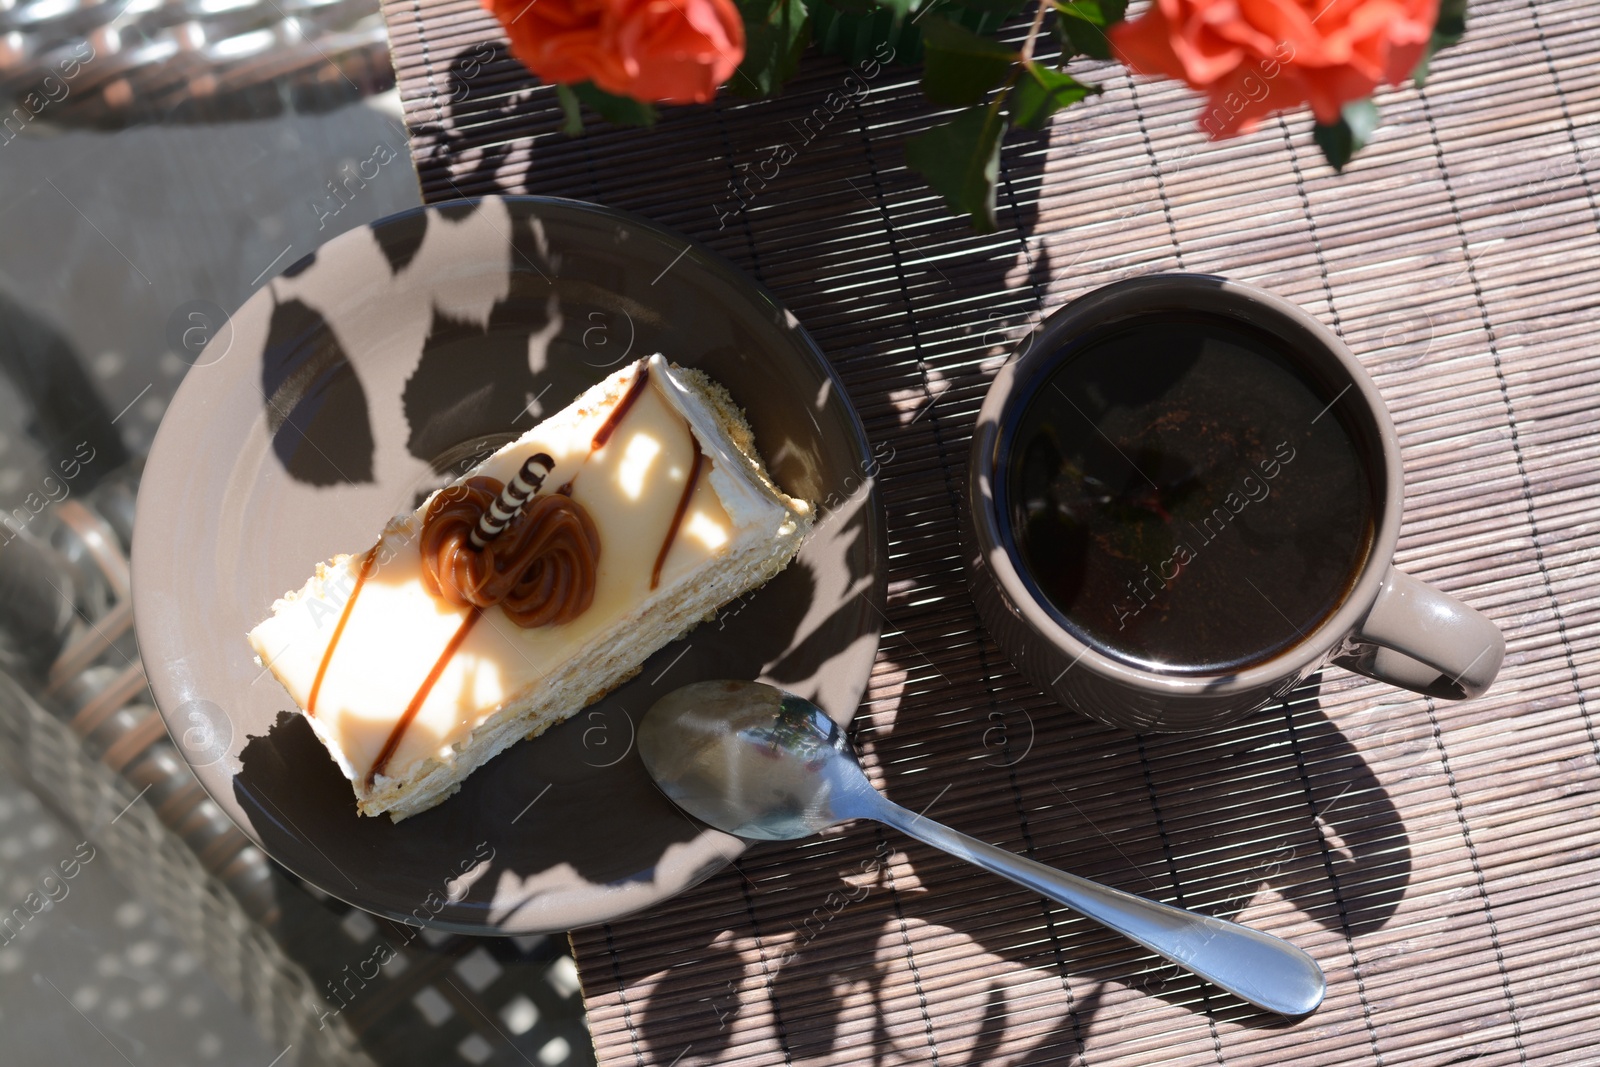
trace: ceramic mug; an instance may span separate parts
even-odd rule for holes
[[[1454,598],[1393,568],[1402,510],[1403,478],[1398,438],[1378,390],[1353,355],[1336,336],[1298,307],[1269,293],[1220,277],[1177,273],[1138,277],[1095,290],[1052,315],[1031,335],[993,381],[980,412],[970,458],[963,523],[963,546],[971,588],[982,618],[995,641],[1024,675],[1070,708],[1112,725],[1138,731],[1187,731],[1217,726],[1278,700],[1327,662],[1421,694],[1450,700],[1482,694],[1498,673],[1504,654],[1504,637],[1488,618]],[[1248,666],[1220,673],[1166,672],[1119,658],[1072,633],[1023,578],[1025,567],[996,504],[996,488],[1006,469],[1008,437],[1039,387],[1075,340],[1118,323],[1166,313],[1217,316],[1268,333],[1326,396],[1338,398],[1373,487],[1373,536],[1366,558],[1340,604],[1296,643]]]

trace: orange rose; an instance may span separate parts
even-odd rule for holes
[[[1336,123],[1344,104],[1368,97],[1381,81],[1398,84],[1409,75],[1425,51],[1438,16],[1439,0],[1155,0],[1141,18],[1114,26],[1109,35],[1118,58],[1136,72],[1174,77],[1207,94],[1210,102],[1200,124],[1215,138],[1249,131],[1270,114],[1309,103],[1319,123]]]
[[[712,100],[718,86],[728,79],[744,56],[745,40],[741,18],[731,0],[481,0],[507,29],[512,53],[545,82],[567,84],[591,81],[603,90],[645,102],[702,103]]]

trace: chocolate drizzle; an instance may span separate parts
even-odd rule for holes
[[[526,628],[569,622],[583,613],[593,600],[600,547],[598,531],[586,510],[570,496],[555,494],[537,496],[523,505],[501,533],[479,550],[469,542],[482,514],[499,498],[504,487],[497,479],[478,476],[437,495],[425,513],[420,541],[424,588],[453,605],[483,609],[499,604],[510,621]]]
[[[669,551],[675,542],[697,484],[704,460],[704,455],[697,438],[691,428],[690,437],[693,448],[693,460],[684,486],[670,524],[653,566],[650,584],[652,591],[658,587],[663,566]]]
[[[365,779],[365,786],[370,789],[377,775],[382,772],[398,747],[407,729],[420,710],[422,705],[450,661],[482,614],[482,609],[474,607],[465,617],[391,731]]]
[[[379,545],[374,545],[365,555],[351,591],[346,600],[327,648],[321,660],[306,702],[305,711],[308,716],[313,715],[316,701],[326,672],[361,589],[375,566]]]
[[[627,391],[620,399],[594,434],[591,443],[591,452],[603,448],[620,424],[623,419],[638,399],[649,379],[649,365],[641,361]]]

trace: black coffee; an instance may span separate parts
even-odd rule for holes
[[[1325,394],[1287,360],[1279,340],[1227,319],[1163,316],[1158,320],[1119,326],[1078,341],[1041,383],[1009,442],[1004,499],[1024,569],[1067,626],[1082,638],[1119,658],[1171,671],[1222,672],[1259,662],[1296,643],[1339,605],[1365,560],[1373,534],[1373,486],[1339,409],[1359,401]]]

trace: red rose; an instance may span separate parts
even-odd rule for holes
[[[745,41],[742,21],[731,0],[481,0],[507,29],[512,53],[545,82],[566,84],[590,81],[605,91],[646,102],[703,103],[712,100],[718,86],[728,79],[744,56]]]
[[[1214,138],[1251,130],[1267,115],[1309,103],[1319,123],[1337,122],[1344,104],[1367,97],[1382,81],[1398,84],[1409,75],[1425,51],[1438,15],[1439,0],[1155,0],[1141,18],[1114,26],[1109,35],[1118,57],[1137,73],[1166,75],[1208,94],[1209,104],[1200,123]]]

